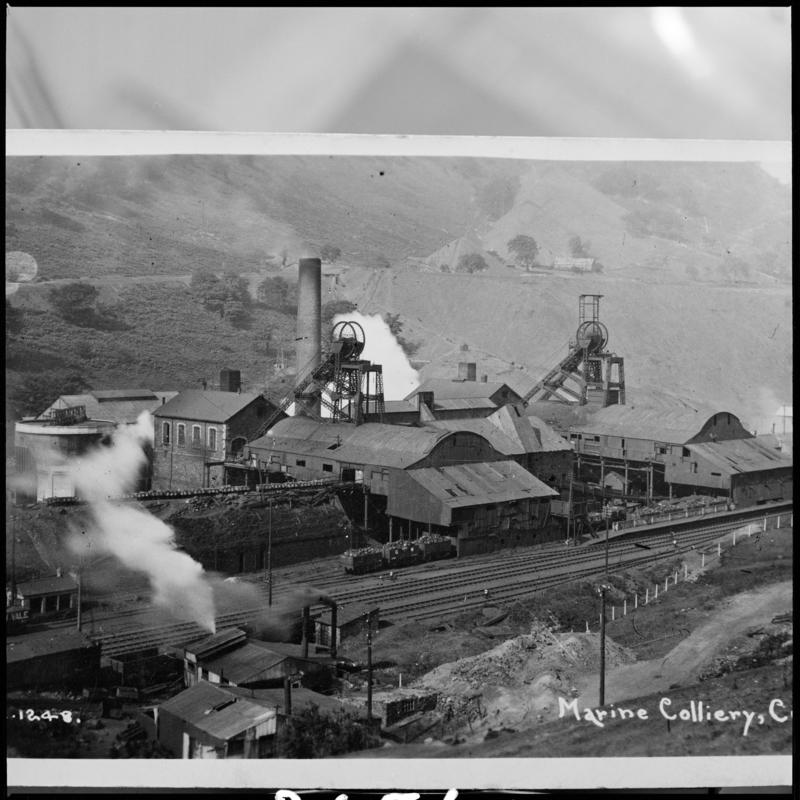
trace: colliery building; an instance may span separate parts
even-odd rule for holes
[[[359,425],[319,422],[301,416],[280,421],[267,435],[249,444],[249,451],[262,463],[276,463],[300,480],[334,477],[364,484],[363,526],[390,538],[414,538],[427,530],[455,537],[460,555],[514,543],[524,544],[547,537],[550,499],[558,494],[515,461],[493,447],[488,439],[471,430],[451,430],[435,426],[411,427],[370,423]],[[350,514],[359,515],[354,507]]]
[[[679,456],[670,456],[665,465],[665,478],[678,496],[711,490],[717,494],[729,496],[737,506],[751,506],[773,501],[789,499],[793,496],[793,472],[792,459],[781,451],[780,445],[769,440],[773,437],[755,437],[721,441],[710,441],[688,444]]]
[[[20,504],[56,498],[76,498],[76,490],[69,469],[69,459],[83,455],[96,446],[108,443],[115,430],[122,426],[135,424],[143,412],[151,413],[175,396],[178,392],[166,391],[155,392],[144,388],[94,391],[72,395],[61,395],[38,416],[15,423],[15,470],[17,474],[15,485],[16,502]],[[151,470],[149,463],[139,478],[138,489],[150,488]]]
[[[154,412],[155,437],[153,475],[153,488],[164,490],[191,489],[221,485],[225,483],[225,468],[243,460],[246,443],[259,436],[275,407],[261,394],[238,392],[237,379],[233,378],[225,390],[190,390],[181,392]]]
[[[709,414],[691,409],[666,411],[614,405],[581,418],[574,408],[561,417],[561,431],[575,449],[577,474],[581,479],[606,486],[608,474],[613,473],[611,480],[622,486],[626,494],[646,497],[679,495],[692,493],[687,488],[708,493],[730,494],[730,485],[717,479],[723,475],[711,475],[719,469],[706,468],[704,478],[699,459],[692,455],[694,446],[739,442],[754,439],[753,434],[746,430],[736,415],[725,411]],[[757,452],[745,445],[741,451]]]

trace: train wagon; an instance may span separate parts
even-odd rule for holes
[[[455,555],[455,549],[453,541],[450,537],[443,536],[436,534],[424,534],[417,542],[421,550],[424,561],[427,561],[450,557]]]
[[[346,551],[340,556],[346,573],[355,574],[363,574],[381,569],[383,565],[383,556],[380,549],[372,547],[350,549]]]
[[[400,541],[385,544],[383,548],[383,560],[384,566],[392,568],[406,566],[421,563],[423,559],[422,551],[416,542],[406,541]]]

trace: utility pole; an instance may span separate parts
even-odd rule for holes
[[[373,681],[372,658],[372,644],[371,621],[371,617],[368,611],[366,615],[367,625],[367,669],[368,673],[367,688],[367,717],[368,723],[372,721],[372,689]]]
[[[272,562],[271,558],[272,542],[272,498],[270,498],[269,503],[268,530],[267,568],[268,596],[268,606],[271,607],[272,605],[273,583],[272,578]]]
[[[570,538],[570,523],[572,522],[573,512],[573,476],[571,472],[569,485],[568,506],[567,533],[567,542]]]
[[[603,706],[605,702],[605,618],[606,614],[605,607],[605,602],[606,586],[602,585],[599,590],[601,598],[600,640],[600,667],[599,690],[599,705]]]
[[[15,554],[17,530],[17,515],[11,515],[12,527],[11,565],[11,583],[12,599],[11,604],[16,606],[17,596],[17,589],[15,565]]]

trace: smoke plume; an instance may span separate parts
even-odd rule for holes
[[[89,547],[93,555],[112,554],[127,568],[147,574],[151,585],[154,603],[165,608],[177,618],[192,620],[211,632],[215,632],[215,619],[213,590],[206,577],[202,566],[185,553],[175,550],[174,530],[144,510],[132,505],[115,502],[111,499],[134,490],[139,473],[146,466],[146,456],[141,446],[152,439],[152,417],[145,411],[133,426],[117,429],[110,446],[98,449],[72,463],[72,476],[79,494],[89,503],[94,525],[86,532],[89,541],[73,536],[71,542],[72,550],[83,556]]]
[[[355,311],[334,317],[333,325],[341,321],[355,321],[361,325],[365,334],[365,347],[361,357],[383,366],[383,378],[384,396],[386,400],[399,400],[404,398],[419,385],[419,375],[411,365],[405,353],[381,315],[365,315]]]

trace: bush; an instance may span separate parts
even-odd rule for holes
[[[289,758],[324,758],[380,746],[381,740],[365,725],[349,714],[341,712],[334,716],[323,716],[316,705],[311,705],[298,715],[290,717],[279,731],[276,738],[277,756]]]

